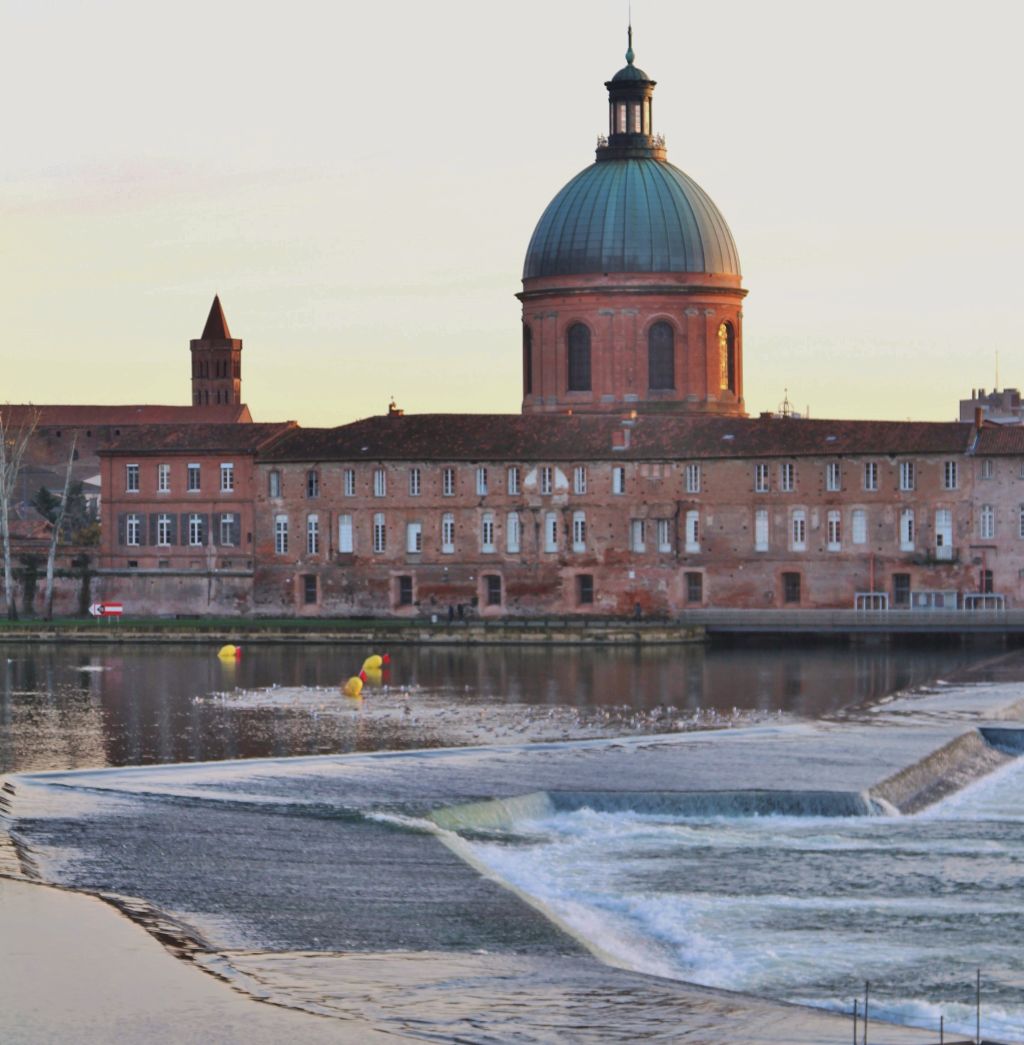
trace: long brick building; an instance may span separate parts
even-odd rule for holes
[[[1021,605],[1024,561],[1024,433],[971,422],[931,423],[747,418],[743,407],[743,289],[738,254],[725,220],[702,188],[667,161],[666,146],[653,127],[653,80],[636,66],[630,45],[626,65],[608,81],[608,125],[593,162],[559,191],[541,217],[528,246],[522,286],[522,413],[518,415],[383,415],[324,430],[253,424],[131,429],[103,451],[106,510],[101,579],[109,594],[146,598],[150,611],[328,615],[476,613],[480,615],[680,613],[691,607],[950,606],[989,592]],[[237,350],[222,317],[212,314],[198,352],[193,342],[194,403],[237,403]]]

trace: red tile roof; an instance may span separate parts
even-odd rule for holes
[[[296,429],[260,455],[262,459],[280,461],[351,460],[476,460],[697,459],[827,455],[964,453],[974,431],[969,423],[913,422],[694,417],[642,415],[630,423],[617,416],[581,415],[426,414],[422,415],[381,415],[330,429]],[[612,450],[613,441],[628,431],[629,447]]]
[[[985,425],[980,430],[975,452],[979,456],[1018,455],[1024,455],[1024,426],[1015,425],[997,426],[989,426]]]
[[[277,423],[166,425],[132,426],[99,449],[99,455],[140,454],[151,452],[170,453],[237,452],[254,452],[267,446],[282,435],[295,427],[295,421]]]
[[[48,405],[16,404],[0,407],[0,411],[7,422],[17,426],[34,413],[38,417],[37,426],[51,428],[75,428],[163,424],[234,423],[251,423],[252,419],[247,405],[241,404],[196,407],[192,406],[132,405]]]

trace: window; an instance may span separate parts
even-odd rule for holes
[[[319,497],[320,489],[320,478],[319,473],[316,469],[307,470],[306,477],[306,497],[312,499]]]
[[[126,464],[126,492],[139,492],[140,484],[140,469],[138,464]]]
[[[518,554],[521,549],[521,523],[518,513],[514,512],[510,512],[507,516],[506,521],[506,544],[507,552],[511,554]]]
[[[502,601],[502,585],[500,575],[485,575],[484,579],[486,586],[486,604],[490,606],[500,606]]]
[[[411,576],[407,575],[402,575],[396,578],[397,588],[397,604],[400,606],[408,606],[413,604],[413,580]]]
[[[307,555],[318,555],[320,550],[320,537],[319,520],[318,515],[314,514],[307,515]]]
[[[384,553],[386,546],[386,528],[385,517],[383,513],[376,513],[373,518],[373,549],[374,553]]]
[[[353,517],[348,514],[343,514],[338,516],[338,552],[342,554],[351,554],[354,550],[354,540]]]
[[[518,466],[513,466],[508,468],[507,473],[507,492],[511,495],[517,495],[520,491],[520,470]]]
[[[205,543],[204,526],[204,518],[201,514],[191,513],[188,519],[188,541],[189,545],[194,547],[201,546]]]
[[[409,496],[420,496],[421,490],[421,470],[417,467],[412,467],[409,473]]]
[[[574,468],[573,487],[574,493],[578,495],[585,495],[587,492],[587,466],[577,466]]]
[[[356,492],[356,475],[355,470],[351,468],[346,468],[343,474],[343,495],[349,497],[355,496]]]
[[[830,492],[837,492],[841,490],[841,466],[839,462],[829,462],[826,466],[826,490]]]
[[[275,517],[275,553],[279,555],[287,554],[288,550],[288,516],[280,514]]]
[[[900,546],[902,551],[913,551],[915,546],[915,524],[914,513],[912,509],[903,509],[900,514],[899,530],[900,536]]]
[[[671,519],[657,519],[657,535],[658,551],[661,553],[671,553],[673,549],[671,537]]]
[[[139,546],[141,542],[141,516],[134,514],[129,514],[126,519],[126,539],[125,543],[130,546]]]
[[[827,551],[837,551],[841,550],[841,513],[837,510],[832,510],[827,513]]]
[[[851,529],[852,543],[856,545],[861,545],[867,543],[867,513],[865,509],[854,509],[852,513],[852,525]]]
[[[899,487],[901,491],[913,491],[916,486],[915,464],[911,461],[901,461],[899,468]]]
[[[990,458],[982,459],[981,475],[982,479],[991,480],[994,476],[994,461]]]
[[[980,518],[979,535],[982,540],[992,540],[995,536],[995,514],[993,506],[989,505],[982,505],[980,512]]]
[[[578,605],[592,605],[594,602],[594,590],[593,575],[587,574],[580,574],[576,576],[577,599]]]
[[[624,103],[620,103],[617,107],[618,117],[618,133],[622,134],[627,133],[627,107]]]
[[[532,338],[532,330],[528,325],[524,324],[522,334],[523,372],[524,394],[529,395],[533,393]]]
[[[493,553],[495,550],[494,537],[494,518],[493,514],[488,512],[482,516],[481,525],[481,551],[484,553]]]
[[[418,554],[422,552],[422,524],[419,522],[409,522],[406,527],[406,551],[410,554]]]
[[[698,572],[687,572],[685,575],[686,587],[686,601],[689,603],[702,603],[703,599],[703,575]]]
[[[648,387],[652,390],[666,389],[670,390],[675,388],[674,369],[674,331],[669,323],[661,321],[652,325],[648,334]]]
[[[983,569],[981,572],[981,578],[980,589],[982,594],[992,594],[994,590],[994,575],[992,569]]]
[[[442,494],[447,497],[454,496],[455,490],[455,468],[447,467],[442,469]]]
[[[769,551],[769,514],[767,509],[762,508],[755,511],[755,551]]]
[[[381,468],[374,468],[373,483],[374,496],[379,498],[387,496],[387,475],[385,469]]]
[[[170,465],[165,463],[157,465],[157,492],[162,493],[170,492]]]
[[[700,521],[699,512],[695,510],[691,510],[686,513],[685,524],[685,550],[689,553],[698,553],[700,550]]]
[[[795,488],[795,465],[790,462],[779,464],[779,481],[780,489],[785,492],[792,492]]]
[[[769,465],[764,463],[755,464],[754,471],[754,488],[755,492],[768,492],[770,488]]]
[[[187,479],[186,488],[188,492],[198,492],[201,488],[201,471],[199,463],[189,463],[187,466]]]
[[[445,513],[442,517],[441,531],[442,547],[442,553],[447,554],[452,554],[455,550],[455,525],[454,514],[450,513]]]
[[[554,512],[548,512],[545,517],[544,530],[544,548],[545,552],[558,552],[558,515]]]
[[[313,605],[317,603],[318,599],[318,579],[316,575],[308,575],[303,575],[303,600],[305,605]]]
[[[909,608],[911,601],[911,578],[909,574],[903,573],[897,573],[892,575],[893,589],[893,603],[894,607],[900,607]]]
[[[629,548],[631,552],[643,553],[645,550],[645,521],[642,519],[634,519],[630,521],[630,535]]]
[[[171,529],[172,523],[172,517],[168,514],[160,514],[157,519],[157,545],[164,547],[170,546],[172,533]]]
[[[878,491],[878,467],[877,462],[866,462],[864,466],[864,489],[867,491]]]
[[[574,552],[581,553],[586,551],[586,520],[585,513],[581,511],[575,511],[573,515],[572,548]]]
[[[953,460],[948,460],[944,462],[943,471],[943,487],[946,489],[957,489],[958,485],[958,463]]]
[[[225,513],[220,516],[219,531],[219,543],[223,546],[233,546],[235,543],[235,528],[236,516],[232,513]]]
[[[698,464],[688,464],[685,469],[685,488],[687,493],[698,494],[701,492],[701,466]]]
[[[937,558],[952,558],[952,512],[948,509],[938,509],[935,513],[935,537],[937,554]]]
[[[725,322],[720,325],[718,329],[720,372],[720,378],[719,382],[721,390],[727,390],[735,394],[737,390],[737,377],[735,333],[731,323]]]
[[[1019,517],[1018,534],[1020,538],[1024,539],[1024,505],[1019,506]]]
[[[796,551],[801,551],[806,550],[806,512],[802,509],[796,509],[791,514],[791,550]]]
[[[540,470],[540,493],[543,495],[551,495],[553,487],[553,470],[551,466],[542,466]]]
[[[478,496],[486,496],[488,492],[488,476],[486,467],[478,467],[476,470],[476,492]]]
[[[225,493],[233,492],[235,486],[234,467],[233,463],[221,463],[220,468],[220,492]]]
[[[625,470],[624,466],[613,466],[612,473],[612,490],[613,494],[620,495],[626,493],[626,487]]]
[[[783,584],[784,602],[788,604],[798,604],[801,599],[801,574],[794,572],[785,572],[782,574]]]
[[[280,498],[282,494],[281,475],[278,470],[271,470],[268,474],[268,494],[270,498],[275,499]]]
[[[567,387],[569,391],[589,391],[591,387],[591,335],[588,327],[580,323],[575,323],[569,328],[567,336],[568,380]]]

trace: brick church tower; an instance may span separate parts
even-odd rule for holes
[[[192,394],[191,401],[194,406],[241,405],[241,362],[242,340],[232,339],[219,298],[215,296],[201,337],[190,341],[192,365]]]
[[[625,65],[606,85],[609,98],[608,134],[599,138],[596,160],[559,191],[542,215],[527,249],[521,294],[523,346],[523,412],[620,412],[624,410],[744,415],[742,375],[742,288],[738,252],[725,220],[707,194],[687,175],[666,161],[665,141],[653,132],[653,80],[634,65],[631,27]]]

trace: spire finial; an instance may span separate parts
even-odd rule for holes
[[[635,57],[632,45],[631,6],[628,23],[628,47],[625,56],[628,65],[632,65]]]

